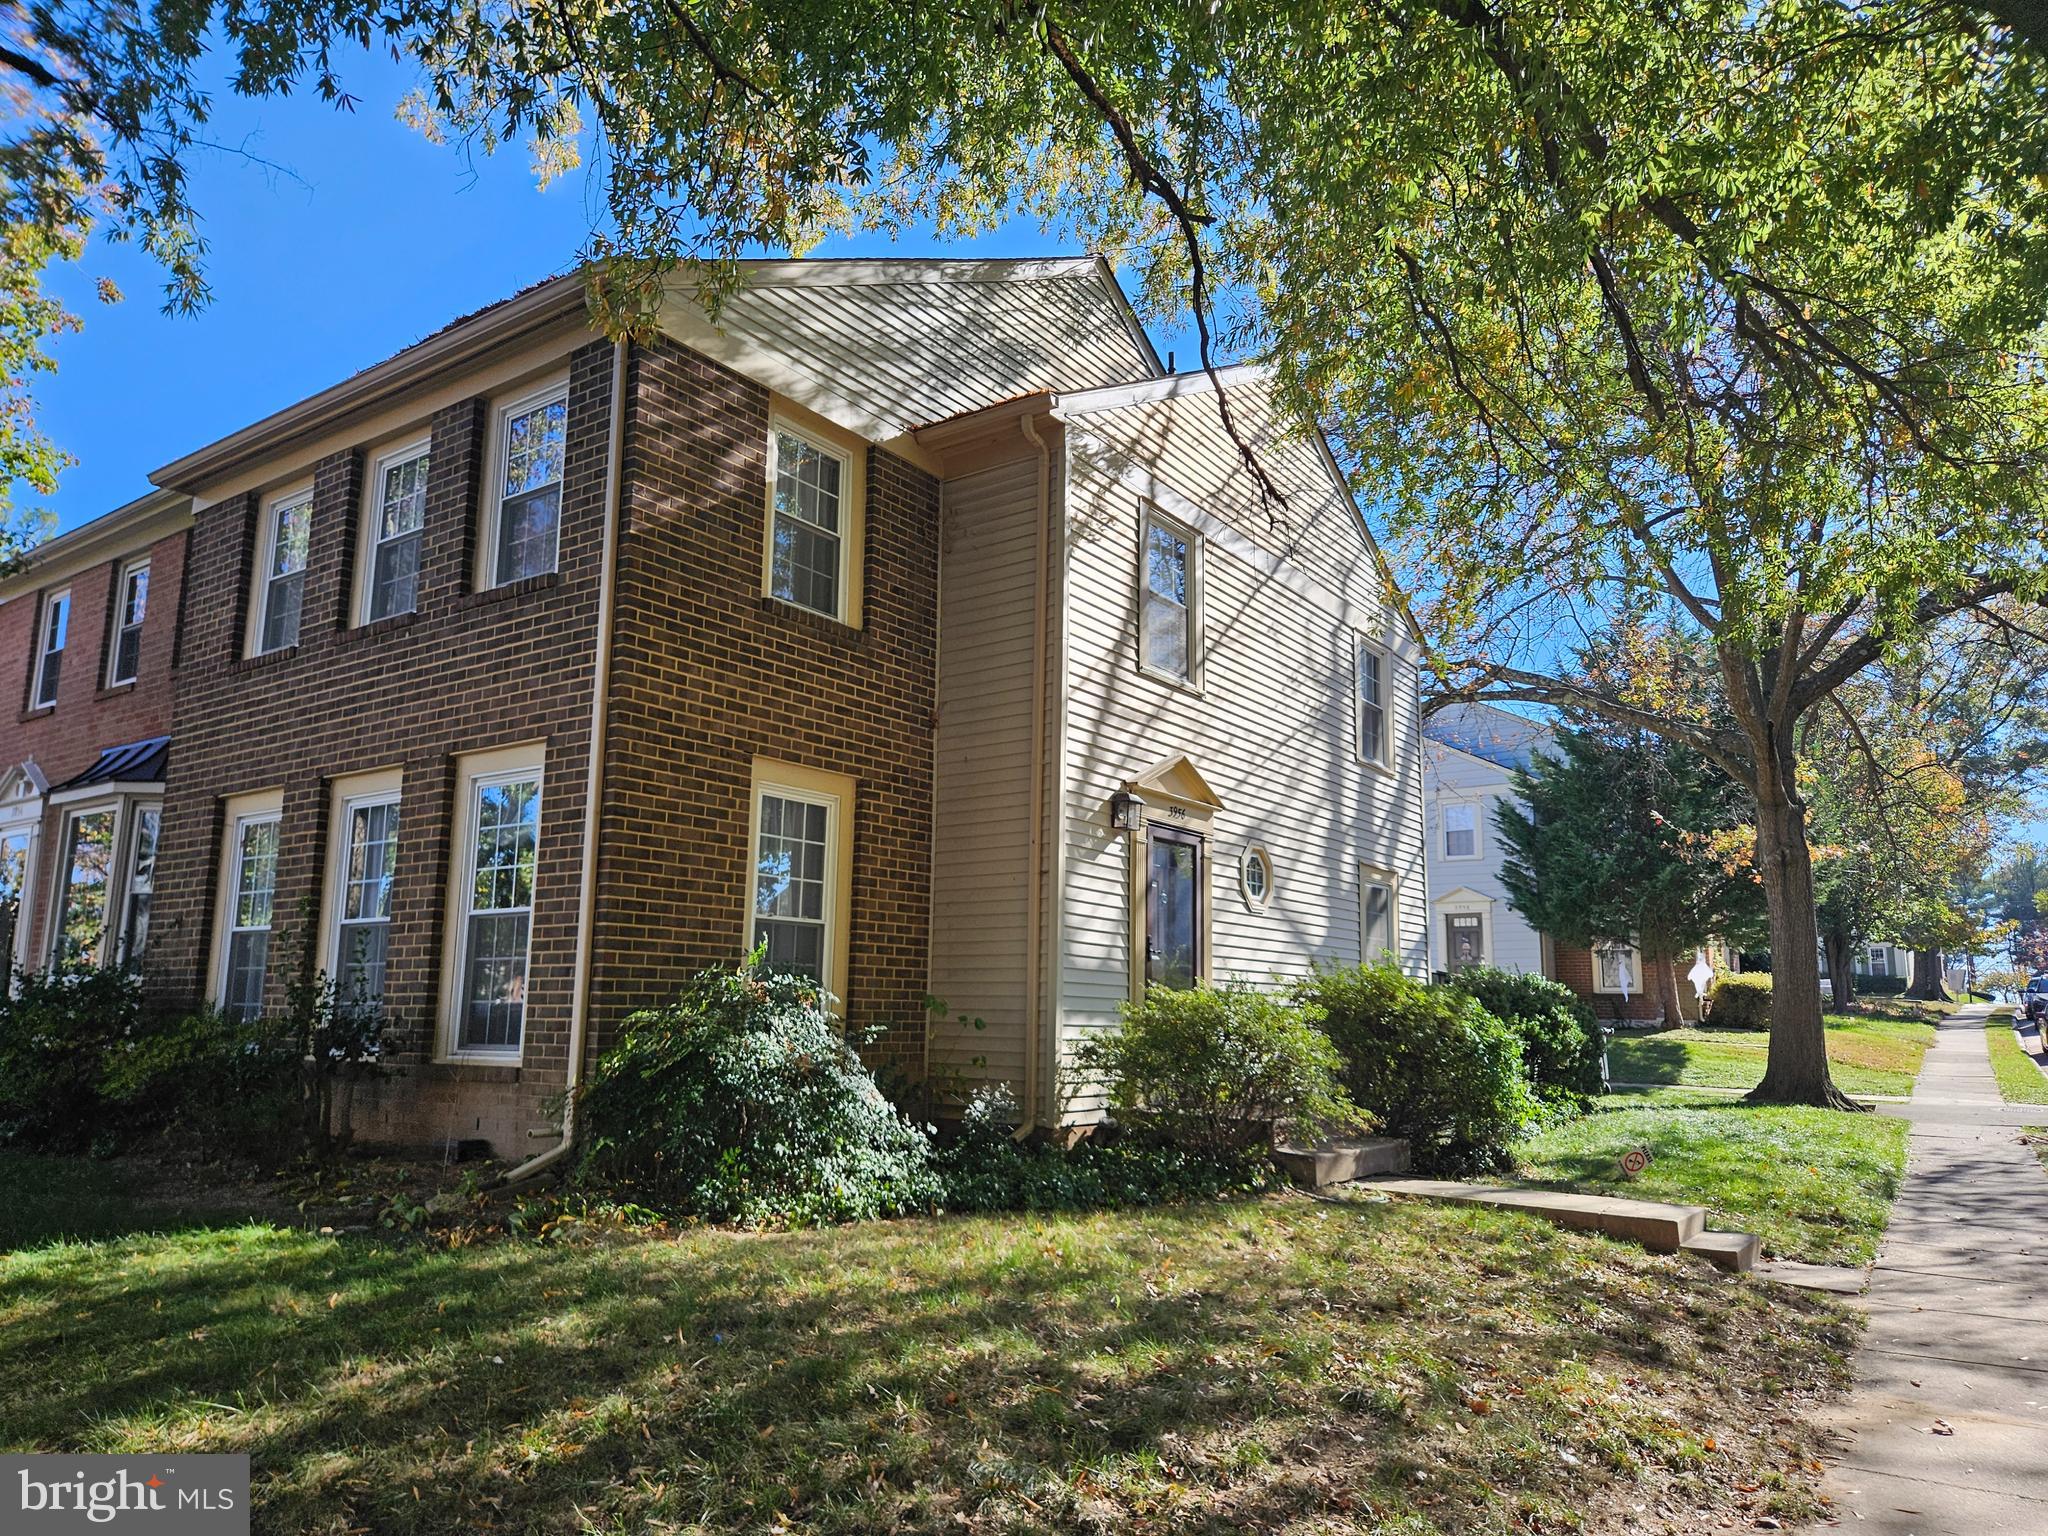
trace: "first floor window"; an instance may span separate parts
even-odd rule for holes
[[[51,707],[56,701],[63,656],[68,640],[70,593],[66,590],[51,594],[45,599],[39,630],[35,685],[32,707]]]
[[[1388,763],[1387,662],[1383,652],[1361,640],[1357,654],[1357,717],[1359,754],[1367,762],[1383,766]]]
[[[1193,594],[1189,540],[1175,528],[1150,517],[1144,523],[1143,568],[1139,638],[1141,663],[1146,669],[1183,682],[1192,678],[1192,620]]]
[[[1453,913],[1445,915],[1445,932],[1448,969],[1455,971],[1485,964],[1484,927],[1482,915],[1477,913]]]
[[[59,872],[55,957],[60,963],[97,964],[103,960],[108,927],[117,812],[110,808],[74,813],[67,822],[63,860]]]
[[[280,499],[269,508],[266,529],[257,651],[264,654],[298,644],[310,537],[314,493],[307,489]]]
[[[143,623],[146,615],[150,564],[145,560],[128,565],[122,572],[117,593],[116,622],[108,680],[110,687],[135,681],[139,673],[140,648]]]
[[[1868,953],[1868,967],[1871,976],[1889,976],[1889,953],[1884,945],[1872,945]]]
[[[9,968],[17,952],[17,940],[26,923],[30,852],[33,834],[29,828],[14,828],[0,834],[0,975]]]
[[[1474,804],[1446,803],[1443,808],[1444,856],[1448,858],[1472,858],[1478,854],[1478,809]]]
[[[335,946],[334,970],[337,998],[346,1006],[368,1008],[380,1004],[384,991],[391,913],[392,884],[397,846],[399,803],[396,799],[355,801],[345,805],[342,832],[339,915]]]
[[[457,1050],[514,1055],[521,1046],[527,991],[528,956],[539,838],[541,783],[539,771],[527,770],[474,776],[469,784],[458,978]]]
[[[1394,888],[1391,878],[1366,868],[1362,871],[1361,892],[1362,960],[1368,965],[1396,950],[1394,900]]]
[[[834,618],[843,617],[843,574],[848,466],[843,457],[784,428],[772,433],[769,590],[774,597]]]
[[[1595,989],[1601,992],[1631,995],[1641,989],[1640,968],[1637,953],[1631,946],[1620,944],[1605,944],[1596,949],[1597,980]]]
[[[769,790],[761,793],[758,810],[759,832],[755,870],[752,945],[765,947],[766,970],[805,975],[824,984],[827,940],[831,806],[783,791]]]
[[[226,944],[222,969],[221,1008],[232,1020],[245,1021],[260,1017],[272,926],[281,821],[275,814],[238,818],[231,832]]]
[[[559,386],[545,395],[508,406],[500,415],[497,449],[498,497],[492,583],[501,585],[553,572],[557,567],[563,483],[565,476],[568,402],[565,388]]]
[[[147,941],[153,897],[154,870],[161,825],[161,809],[154,804],[136,808],[128,857],[121,939],[119,951],[123,964],[131,971],[140,971]]]

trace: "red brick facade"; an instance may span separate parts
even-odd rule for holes
[[[1597,1019],[1648,1023],[1663,1019],[1667,1010],[1659,994],[1668,990],[1675,997],[1676,974],[1669,958],[1646,958],[1643,990],[1631,994],[1625,1001],[1619,994],[1594,991],[1594,958],[1590,951],[1559,944],[1554,946],[1554,978],[1567,986],[1588,1003]]]
[[[569,358],[569,410],[557,573],[494,589],[473,590],[490,402],[472,398],[434,413],[417,612],[349,627],[365,468],[361,448],[332,453],[315,466],[312,526],[299,644],[275,655],[245,656],[261,497],[243,493],[199,511],[192,532],[188,615],[178,684],[150,979],[158,988],[186,1000],[204,995],[214,947],[226,796],[283,789],[274,940],[265,996],[281,1005],[292,947],[283,932],[318,907],[327,853],[330,784],[336,777],[400,767],[404,776],[384,1006],[397,1035],[399,1073],[358,1096],[355,1125],[367,1139],[416,1142],[485,1136],[503,1153],[522,1156],[551,1121],[541,1104],[564,1079],[578,915],[590,713],[607,470],[612,348],[592,340]],[[520,1066],[435,1062],[443,1006],[443,943],[459,760],[465,755],[528,743],[544,744],[544,780]]]
[[[172,680],[184,577],[186,533],[178,531],[120,548],[120,552],[0,605],[0,651],[12,669],[6,708],[10,717],[0,732],[0,772],[32,761],[48,784],[57,785],[92,767],[101,750],[164,734],[172,730]],[[149,561],[149,587],[135,681],[107,687],[119,579],[128,562],[145,553]],[[71,601],[68,634],[54,706],[31,708],[40,627],[46,597],[68,587]],[[43,814],[33,880],[28,946],[32,957],[47,953],[51,899],[64,807],[51,806]]]

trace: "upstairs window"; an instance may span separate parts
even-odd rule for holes
[[[264,654],[295,646],[299,640],[313,501],[312,490],[306,489],[279,498],[270,507],[266,521],[261,565],[262,581],[257,653]]]
[[[370,622],[413,611],[417,608],[426,496],[430,456],[426,443],[416,443],[380,458],[370,481],[369,548],[365,601],[360,621]]]
[[[124,566],[117,586],[115,624],[107,680],[110,687],[134,682],[138,676],[142,629],[147,607],[150,568],[147,559]]]
[[[1356,723],[1358,736],[1357,748],[1360,758],[1368,763],[1384,767],[1389,763],[1387,695],[1387,659],[1384,652],[1360,639],[1357,648],[1356,684],[1357,692]]]
[[[768,592],[775,598],[835,619],[847,619],[850,465],[847,457],[780,425],[771,432]]]
[[[501,408],[496,437],[496,493],[494,526],[490,542],[493,585],[503,585],[551,573],[557,569],[568,412],[566,382]]]
[[[45,600],[39,634],[34,683],[33,708],[52,707],[56,702],[63,655],[68,640],[68,625],[71,597],[68,589],[50,594]]]
[[[1184,683],[1193,681],[1193,613],[1196,594],[1192,537],[1157,517],[1148,515],[1143,525],[1142,574],[1140,597],[1140,661],[1142,669],[1171,680]]]
[[[1479,853],[1478,806],[1468,803],[1446,803],[1443,808],[1444,856],[1449,859],[1475,858]]]

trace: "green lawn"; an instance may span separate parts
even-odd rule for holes
[[[1749,1089],[1763,1078],[1769,1038],[1764,1031],[1719,1030],[1708,1025],[1611,1040],[1608,1047],[1610,1075],[1618,1083]],[[1827,1021],[1828,1052],[1835,1083],[1847,1093],[1909,1095],[1935,1027],[1923,1021],[1881,1016],[1829,1015]]]
[[[1904,1170],[1908,1124],[1901,1119],[1824,1110],[1752,1106],[1720,1097],[1670,1090],[1647,1094],[1616,1094],[1583,1118],[1539,1134],[1517,1149],[1522,1176],[1530,1181],[1709,1207],[1712,1225],[1757,1233],[1767,1254],[1822,1263],[1861,1265],[1873,1259]],[[1634,1146],[1647,1147],[1653,1161],[1640,1177],[1628,1180],[1618,1168],[1622,1155]]]
[[[1809,1517],[1820,1443],[1803,1410],[1843,1385],[1856,1323],[1825,1297],[1727,1283],[1696,1265],[1505,1214],[1398,1202],[1337,1206],[1287,1195],[1134,1213],[899,1221],[811,1233],[594,1233],[572,1240],[446,1243],[255,1224],[26,1249],[0,1258],[0,1450],[248,1452],[258,1532],[499,1533],[1355,1530],[1399,1536],[1624,1529],[1631,1507],[1678,1508],[1718,1529]],[[49,1168],[0,1156],[7,1188]],[[122,1193],[73,1188],[110,1214]]]
[[[1999,1009],[1986,1022],[1986,1039],[1992,1066],[2003,1099],[2009,1103],[2032,1104],[2048,1104],[2048,1078],[2022,1048],[2015,1036],[2009,1010]]]

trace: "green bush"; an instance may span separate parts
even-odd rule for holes
[[[759,1224],[807,1224],[860,1219],[931,1207],[939,1197],[925,1133],[898,1114],[823,1010],[815,983],[801,977],[759,974],[746,966],[706,970],[691,981],[676,1002],[629,1017],[620,1041],[597,1062],[577,1108],[582,1140],[579,1177],[609,1185],[664,1213]]]
[[[1569,987],[1539,975],[1509,972],[1491,967],[1473,967],[1457,973],[1451,984],[1474,998],[1489,1014],[1515,1028],[1521,1039],[1524,1068],[1537,1095],[1549,1105],[1579,1108],[1601,1091],[1601,1047],[1598,1027],[1590,1009]]]
[[[17,974],[12,992],[0,995],[0,1142],[51,1151],[115,1151],[157,1115],[149,1104],[111,1105],[102,1088],[109,1061],[148,1033],[151,1023],[138,979],[122,970],[62,965],[47,971]]]
[[[1766,1030],[1770,1027],[1772,979],[1769,973],[1740,973],[1717,976],[1708,994],[1705,1021],[1713,1026],[1738,1029]]]
[[[1492,1170],[1506,1165],[1508,1147],[1532,1124],[1537,1108],[1523,1067],[1521,1038],[1514,1028],[1493,1017],[1470,995],[1449,985],[1428,986],[1403,974],[1391,962],[1322,972],[1298,985],[1297,996],[1323,1013],[1325,1027],[1344,1061],[1343,1082],[1355,1104],[1376,1117],[1386,1133],[1409,1140],[1413,1166],[1422,1171],[1457,1173]]]
[[[1205,985],[1185,990],[1151,986],[1142,1002],[1123,1007],[1121,1030],[1087,1039],[1075,1054],[1079,1071],[1100,1081],[1121,1119],[1166,1143],[1214,1159],[1268,1150],[1276,1123],[1298,1124],[1310,1134],[1365,1125],[1337,1079],[1341,1064],[1329,1039],[1317,1029],[1315,1008],[1238,982],[1221,988]]]
[[[267,1019],[237,1021],[211,1008],[185,1016],[165,1016],[115,1049],[105,1063],[100,1084],[103,1101],[115,1114],[132,1113],[131,1125],[146,1116],[204,1150],[276,1159],[298,1151],[307,1139],[307,1108],[301,1079],[307,1067],[295,1030]]]
[[[1852,976],[1852,987],[1856,994],[1870,996],[1902,996],[1910,983],[1906,977],[1894,975],[1857,972]]]
[[[953,1137],[932,1154],[943,1208],[954,1212],[1069,1211],[1153,1205],[1258,1192],[1281,1183],[1279,1171],[1269,1159],[1201,1154],[1147,1137],[1090,1136],[1069,1149],[1047,1142],[1018,1142],[1013,1135],[1015,1105],[1004,1090],[982,1090],[969,1099]]]

